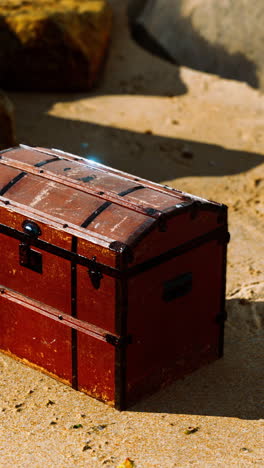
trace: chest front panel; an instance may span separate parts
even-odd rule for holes
[[[30,238],[26,239],[17,239],[6,233],[0,233],[0,254],[1,258],[0,279],[0,284],[19,292],[26,296],[58,309],[65,313],[71,314],[71,263],[65,259],[31,245]],[[71,245],[72,241],[71,236],[65,233],[56,233],[46,224],[39,222],[34,224],[38,226],[41,233],[38,238],[48,244],[51,244],[66,250],[71,250]],[[1,223],[11,229],[23,234],[23,224],[31,221],[29,217],[1,209]]]

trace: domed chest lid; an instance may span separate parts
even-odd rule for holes
[[[112,241],[127,242],[135,232],[141,233],[155,223],[159,223],[179,209],[193,203],[195,198],[183,193],[124,173],[86,159],[56,150],[29,147],[22,146],[1,152],[0,167],[0,196],[37,210],[44,215],[50,215],[58,219],[94,234],[107,237]]]

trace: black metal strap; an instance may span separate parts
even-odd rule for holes
[[[45,241],[38,238],[32,238],[30,241],[31,245],[36,247],[44,251],[69,261],[90,268],[94,266],[94,260],[80,255]],[[10,227],[0,223],[0,233],[2,233],[18,240],[23,241],[28,238],[27,234]],[[104,264],[98,263],[102,272],[102,273],[115,278],[120,277],[120,271],[114,268]]]
[[[146,187],[142,185],[137,185],[139,186],[132,187],[119,193],[118,192],[118,196],[124,197],[125,196],[136,191],[143,189],[147,188]]]
[[[97,264],[102,274],[119,279],[133,276],[146,271],[163,263],[170,260],[175,257],[182,255],[192,249],[197,248],[204,244],[204,243],[216,240],[225,244],[229,243],[229,237],[226,225],[222,225],[214,230],[193,239],[176,247],[171,249],[160,255],[128,269],[120,270],[98,262]],[[37,238],[32,238],[30,242],[33,246],[74,263],[85,266],[89,268],[94,268],[94,259],[89,259],[74,252],[72,252]],[[27,234],[0,223],[0,233],[4,234],[16,239],[23,241],[28,238]]]
[[[74,389],[78,389],[78,355],[77,350],[78,342],[77,344],[78,336],[76,328],[72,328],[71,334],[72,342],[72,386]],[[71,316],[75,318],[77,317],[77,264],[72,261],[71,264]],[[72,246],[71,250],[73,254],[77,254],[78,238],[74,236],[72,238]]]
[[[91,224],[97,216],[98,216],[111,205],[112,205],[112,202],[105,202],[90,215],[89,216],[81,225],[82,228],[87,228],[89,224]],[[131,193],[145,188],[145,187],[141,185],[137,185],[119,193],[118,192],[118,196],[123,197]]]
[[[172,259],[178,256],[182,255],[186,253],[190,250],[197,248],[208,242],[215,240],[224,244],[228,243],[230,239],[230,236],[227,230],[227,225],[221,225],[221,226],[212,231],[206,233],[189,241],[171,249],[159,255],[133,267],[128,270],[130,276],[134,276],[140,273],[144,272]]]
[[[52,158],[54,159],[47,159],[40,162],[34,165],[34,167],[37,167],[38,168],[48,164],[52,162],[54,162],[59,160],[62,158],[56,157]]]
[[[22,172],[19,174],[6,184],[0,191],[0,196],[2,196],[12,187],[19,181],[27,174],[26,172]]]
[[[16,176],[3,187],[0,191],[0,196],[2,196],[12,187],[24,177],[28,173],[23,171],[24,172],[22,172]],[[60,159],[59,157],[54,157],[56,158],[45,160],[44,160],[34,165],[34,167],[41,167],[52,162],[56,161]]]
[[[98,216],[112,204],[111,202],[105,202],[97,209],[87,218],[86,219],[81,225],[82,228],[87,228],[89,224],[91,224],[94,219]]]

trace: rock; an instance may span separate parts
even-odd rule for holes
[[[101,70],[109,43],[112,19],[112,11],[106,0],[1,0],[0,7],[0,85],[6,89],[22,90],[59,91],[77,91],[88,90],[95,84]]]
[[[138,19],[147,4],[148,0],[129,0],[127,10],[129,26],[131,33],[132,37],[138,44],[142,46],[147,50],[154,55],[157,55],[164,59],[169,61],[173,63],[174,61],[172,57],[168,53],[158,40],[155,39],[153,35],[149,33],[142,23]]]
[[[145,1],[143,9],[138,7],[137,0],[130,0],[128,13],[134,25],[141,28],[159,44],[176,63],[207,72],[217,74],[223,77],[247,82],[252,86],[264,89],[263,33],[264,9],[263,0],[151,0]]]
[[[10,147],[14,146],[16,143],[15,134],[14,111],[13,106],[11,102],[4,93],[0,89],[0,150]]]

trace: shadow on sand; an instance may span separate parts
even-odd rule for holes
[[[264,405],[263,366],[264,346],[263,333],[248,334],[241,338],[243,332],[232,329],[227,324],[226,333],[225,354],[223,358],[198,370],[182,380],[175,381],[173,384],[133,406],[132,411],[180,414],[191,414],[211,416],[232,417],[244,419],[255,420],[264,418]],[[251,304],[258,307],[260,311],[264,309],[264,302]],[[228,303],[228,307],[232,307],[232,300]]]
[[[97,89],[87,93],[62,94],[56,93],[9,93],[15,105],[18,142],[32,145],[57,148],[86,157],[93,157],[105,164],[130,173],[155,181],[167,181],[182,177],[199,176],[222,176],[242,173],[262,163],[263,156],[253,153],[228,149],[221,146],[168,137],[153,135],[148,128],[142,128],[141,132],[117,128],[110,123],[106,125],[92,122],[80,121],[77,110],[76,118],[61,118],[48,113],[57,102],[65,103],[64,115],[67,115],[67,106],[80,100],[102,96],[130,96],[135,118],[140,122],[142,110],[142,104],[137,116],[135,109],[136,105],[133,96],[141,97],[154,96],[158,97],[179,96],[187,92],[187,88],[180,75],[180,69],[146,53],[131,40],[126,19],[126,3],[115,11],[112,42],[103,75]],[[144,2],[135,0],[138,9]],[[120,101],[117,99],[117,111],[119,111]],[[69,111],[69,116],[73,114]]]
[[[26,94],[14,93],[10,95],[16,104],[19,143],[24,143],[29,145],[60,149],[89,158],[93,157],[99,162],[153,181],[167,181],[182,177],[201,176],[222,176],[242,173],[263,163],[263,156],[253,153],[225,148],[221,146],[168,137],[154,135],[146,129],[142,129],[142,133],[109,126],[52,116],[47,113],[58,100],[58,95],[44,94]],[[67,95],[59,95],[60,102],[64,102],[83,99],[84,95]],[[22,119],[27,107],[27,119]]]

